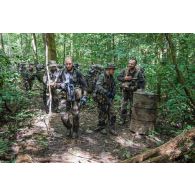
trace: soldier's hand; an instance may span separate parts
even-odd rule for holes
[[[83,96],[80,101],[81,105],[86,105],[87,101],[87,97],[85,96]]]
[[[50,86],[53,88],[57,87],[56,86],[56,84],[54,83],[50,83]]]
[[[132,76],[125,76],[125,80],[128,81],[132,80]]]

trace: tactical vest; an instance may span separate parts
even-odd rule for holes
[[[73,86],[76,87],[81,87],[79,82],[79,78],[78,73],[74,68],[73,71],[68,74],[70,74],[70,80],[71,84],[75,85]],[[67,78],[67,75],[65,75],[69,72],[66,72],[65,68],[64,70],[63,68],[61,76],[61,80],[64,82],[66,82]]]
[[[115,82],[113,77],[108,77],[105,73],[102,75],[99,76],[103,76],[103,83],[102,87],[108,91],[110,92],[114,92],[115,90]],[[104,94],[100,91],[96,90],[98,89],[96,88],[93,95],[94,100],[100,103],[104,103],[108,101],[107,100],[106,94]]]
[[[123,91],[132,92],[136,91],[138,88],[138,75],[140,71],[141,70],[137,69],[133,72],[131,73],[127,68],[125,71],[125,75],[124,77],[128,76],[132,76],[133,79],[129,81],[126,81],[121,84],[121,87]]]

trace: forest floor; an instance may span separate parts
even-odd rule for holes
[[[77,162],[81,163],[86,162],[119,162],[122,160],[147,150],[148,149],[153,148],[163,143],[162,139],[154,136],[139,136],[129,131],[129,122],[125,125],[121,126],[117,124],[116,128],[118,132],[118,136],[106,135],[94,132],[97,124],[97,112],[95,106],[88,106],[80,110],[80,135],[78,139],[71,139],[66,137],[66,129],[61,121],[59,113],[52,113],[50,124],[50,128],[48,130],[46,123],[48,115],[41,108],[32,108],[32,112],[36,113],[35,117],[31,120],[30,124],[26,125],[17,131],[16,140],[11,149],[16,153],[16,162],[72,162],[76,163]]]

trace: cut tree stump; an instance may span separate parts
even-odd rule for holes
[[[192,129],[183,133],[172,139],[166,143],[156,148],[152,149],[149,150],[143,153],[129,159],[122,161],[124,163],[142,163],[142,162],[146,163],[157,162],[177,162],[177,160],[185,158],[186,155],[192,155],[190,158],[195,161],[195,128]]]
[[[131,117],[130,130],[139,134],[146,134],[148,131],[153,130],[154,130],[155,126],[157,111],[157,103],[158,97],[156,94],[148,92],[142,91],[135,91],[133,95],[133,100],[132,113]]]

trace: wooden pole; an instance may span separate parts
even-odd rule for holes
[[[50,83],[50,79],[48,65],[48,46],[46,41],[46,68],[48,80],[48,84],[49,94],[49,117],[51,116],[52,110],[51,112],[52,99],[51,88]]]

